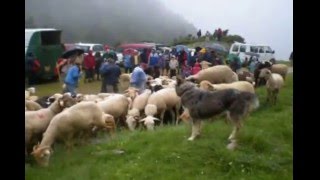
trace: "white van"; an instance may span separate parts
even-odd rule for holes
[[[76,43],[75,46],[81,48],[82,50],[83,48],[85,52],[83,53],[88,54],[88,53],[91,49],[93,55],[95,55],[96,52],[100,52],[101,53],[101,57],[105,52],[105,50],[103,45],[101,44],[84,43],[83,43]]]
[[[264,45],[257,45],[247,44],[236,42],[232,44],[229,51],[230,54],[234,54],[239,53],[239,55],[241,62],[244,62],[246,57],[249,61],[249,57],[250,58],[252,53],[255,54],[259,55],[258,60],[261,62],[269,61],[271,60],[275,60],[274,52],[275,51],[271,49],[270,46]]]

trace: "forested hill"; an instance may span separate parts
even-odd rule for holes
[[[94,42],[114,44],[122,42],[147,41],[154,41],[166,43],[172,41],[174,38],[191,34],[195,35],[197,30],[193,25],[189,23],[182,17],[170,11],[160,2],[156,0],[68,0],[27,0],[25,8],[25,27],[51,27],[63,30],[62,40],[65,42]]]

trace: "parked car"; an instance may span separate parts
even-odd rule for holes
[[[80,48],[84,50],[86,52],[83,54],[87,55],[90,50],[93,51],[93,55],[95,55],[96,52],[100,52],[102,55],[106,52],[104,46],[101,44],[85,43],[76,43],[75,46]]]
[[[270,46],[266,45],[256,45],[240,43],[238,42],[236,42],[232,44],[229,51],[229,54],[235,54],[239,53],[239,55],[241,62],[245,62],[243,61],[247,58],[248,59],[251,57],[249,56],[255,55],[257,56],[259,61],[261,62],[270,61],[275,61],[275,57],[274,55],[275,51],[270,48]]]

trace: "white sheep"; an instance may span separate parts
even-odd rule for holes
[[[33,101],[29,100],[25,100],[25,104],[27,112],[28,111],[35,111],[41,109],[42,109],[41,105],[40,105],[37,103]]]
[[[122,123],[120,124],[125,125],[126,116],[130,105],[130,102],[127,97],[121,94],[114,94],[110,96],[102,101],[98,102],[97,103],[99,107],[101,107],[104,112],[104,113],[112,115],[115,119],[117,123]]]
[[[147,103],[148,99],[151,94],[151,91],[147,89],[143,92],[143,93],[137,96],[134,100],[132,104],[132,108],[129,110],[127,115],[126,122],[130,130],[134,130],[137,124],[137,123],[140,119],[141,114],[143,111]]]
[[[158,114],[160,115],[161,126],[162,125],[163,125],[164,114],[166,110],[169,110],[171,114],[174,123],[174,121],[178,124],[179,110],[181,106],[181,101],[180,97],[178,97],[176,93],[175,88],[167,88],[157,91],[149,96],[147,104],[145,108],[145,113],[147,117],[139,121],[144,123],[148,129],[149,130],[153,130],[154,128],[154,120],[160,120],[154,117],[154,116]],[[176,116],[174,116],[175,112],[174,114],[173,108],[175,108],[176,112]]]
[[[121,74],[119,78],[119,85],[122,91],[123,91],[129,88],[130,84],[130,79],[131,75],[129,74]]]
[[[194,80],[198,83],[199,83],[204,80],[208,80],[210,82],[214,84],[225,83],[229,83],[233,82],[238,81],[238,77],[237,77],[236,73],[233,72],[229,66],[223,65],[215,65],[217,66],[210,67],[206,69],[200,70],[197,74],[187,77],[186,80]]]
[[[72,139],[79,133],[84,131],[86,132],[90,131],[95,126],[109,129],[113,132],[115,128],[115,124],[113,116],[108,114],[103,113],[102,109],[94,102],[80,102],[57,115],[53,118],[44,134],[43,133],[43,138],[40,144],[34,146],[32,154],[35,158],[39,165],[44,166],[48,166],[50,156],[52,152],[51,147],[55,141],[59,139],[64,140],[65,144],[69,150],[73,147],[73,143]]]
[[[42,133],[46,130],[50,122],[55,115],[61,112],[64,108],[69,107],[70,107],[76,103],[76,101],[71,97],[67,95],[64,95],[64,96],[58,99],[47,108],[42,109],[35,111],[26,111],[25,114],[25,139],[26,153],[28,147],[31,143],[34,138],[37,142],[39,138],[38,135],[41,138]]]
[[[231,83],[213,84],[212,84],[208,81],[205,80],[200,82],[200,89],[208,90],[213,91],[227,89],[236,89],[240,91],[244,91],[248,92],[255,93],[255,91],[254,86],[250,83],[246,81],[238,81]]]
[[[267,102],[271,101],[271,104],[276,104],[277,99],[279,92],[282,87],[284,83],[284,79],[283,78],[280,74],[274,73],[273,73],[268,69],[265,68],[260,71],[259,78],[263,78],[266,80],[267,98]]]
[[[288,72],[288,66],[284,64],[273,64],[271,67],[271,72],[274,73],[280,74],[283,78],[285,81],[286,76]]]

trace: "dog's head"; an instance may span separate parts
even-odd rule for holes
[[[177,78],[176,88],[176,92],[178,96],[182,96],[184,92],[190,89],[193,89],[195,86],[196,85],[191,82],[187,81],[180,76],[178,77]]]

